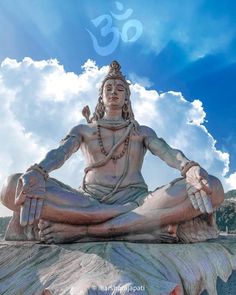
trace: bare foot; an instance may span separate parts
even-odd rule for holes
[[[54,243],[56,244],[61,243],[67,243],[71,242],[76,241],[86,236],[87,231],[87,227],[85,226],[71,225],[72,224],[56,223],[51,221],[43,220],[41,219],[38,224],[40,240],[45,242],[49,244]]]

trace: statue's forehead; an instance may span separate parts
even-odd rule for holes
[[[106,80],[106,81],[104,85],[104,86],[111,85],[116,85],[116,86],[120,85],[124,87],[126,86],[124,82],[122,80],[118,79],[110,79]]]

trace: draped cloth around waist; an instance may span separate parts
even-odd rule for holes
[[[125,204],[131,202],[136,202],[139,207],[143,202],[144,198],[148,195],[148,189],[146,184],[144,183],[137,183],[139,184],[135,184],[124,187],[120,187],[111,195],[109,195],[113,188],[112,186],[110,187],[102,185],[94,184],[86,184],[86,190],[85,192],[82,188],[78,188],[83,194],[93,198],[102,203],[109,204]]]

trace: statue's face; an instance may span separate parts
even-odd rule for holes
[[[103,88],[102,97],[105,108],[108,107],[118,108],[122,108],[124,104],[126,96],[126,87],[125,83],[121,80],[117,79],[108,79],[105,83]]]

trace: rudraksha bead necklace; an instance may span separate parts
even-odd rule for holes
[[[121,152],[117,155],[112,155],[111,158],[114,162],[115,164],[116,162],[116,161],[124,156],[128,148],[129,142],[129,137],[128,135],[124,142],[124,146]],[[101,134],[101,129],[99,123],[97,126],[97,130],[98,140],[101,152],[106,156],[110,153],[106,151],[104,146]]]

